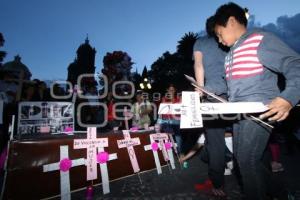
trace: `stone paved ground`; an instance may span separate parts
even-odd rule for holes
[[[155,170],[150,171],[143,173],[141,173],[140,176],[142,183],[139,180],[138,176],[136,175],[123,179],[111,182],[110,187],[111,193],[102,196],[102,189],[101,185],[95,187],[93,199],[100,200],[138,199],[151,200],[195,200],[193,199],[202,200],[209,200],[218,199],[202,191],[197,191],[194,186],[199,183],[204,182],[207,178],[207,165],[200,160],[198,156],[195,156],[189,161],[188,168],[184,169],[180,167],[178,163],[176,163],[176,170],[170,170],[167,166],[163,168],[163,173],[159,176]],[[286,156],[284,149],[282,152],[282,161],[286,171],[275,174],[279,178],[283,180],[295,197],[294,199],[300,199],[300,151],[298,151],[293,155]],[[238,200],[242,198],[241,190],[237,182],[236,175],[226,176],[225,182],[226,180],[225,190],[228,196],[227,197],[228,200]],[[85,199],[85,191],[83,191],[72,194],[72,199]]]
[[[167,200],[182,199],[201,199],[205,200],[214,199],[205,193],[197,191],[194,187],[195,184],[203,182],[207,179],[207,165],[201,161],[197,156],[190,160],[188,168],[182,169],[177,162],[175,170],[170,170],[167,165],[163,169],[163,173],[159,176],[155,170],[150,171],[140,174],[142,185],[137,175],[132,176],[127,178],[112,182],[111,181],[110,187],[111,193],[106,195],[101,194],[102,190],[101,186],[96,186],[94,189],[94,199],[114,200],[121,199],[163,199]],[[228,194],[228,199],[236,200],[241,199],[241,193],[235,178],[232,176],[226,176],[226,190]],[[80,192],[73,194],[72,199],[83,199],[85,196],[84,192]]]

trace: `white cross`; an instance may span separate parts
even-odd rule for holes
[[[157,150],[159,149],[162,150],[164,157],[165,161],[171,160],[170,161],[173,170],[174,168],[175,170],[175,164],[173,155],[172,148],[168,148],[173,145],[170,145],[169,140],[168,134],[164,133],[157,133],[155,134],[150,134],[150,140],[151,144],[149,145],[145,145],[144,147],[145,151],[150,150],[152,150],[158,174],[160,174],[162,173],[161,166],[159,159]],[[168,144],[168,147],[167,149],[166,144]],[[155,142],[158,141],[158,143]],[[157,149],[156,147],[157,145]]]
[[[140,171],[140,170],[136,156],[135,152],[133,147],[137,145],[140,145],[140,139],[138,138],[131,138],[130,135],[129,130],[123,130],[124,139],[122,140],[117,140],[118,146],[120,148],[127,148],[127,149],[132,166],[135,173]]]
[[[108,147],[108,138],[97,138],[96,127],[88,127],[87,130],[87,139],[78,139],[74,140],[74,149],[79,149],[86,148],[87,150],[86,167],[87,165],[87,180],[92,180],[97,179],[97,162],[96,160],[97,148],[104,147]]]
[[[165,148],[164,147],[164,141],[168,141],[168,135],[164,133],[158,133],[154,134],[151,134],[150,137],[151,139],[150,140],[151,142],[158,141],[161,152],[162,150],[163,156],[165,161],[168,161],[169,160],[167,152]]]
[[[80,166],[85,164],[85,159],[83,158],[72,160],[69,159],[68,150],[68,146],[66,145],[62,146],[60,146],[60,162],[53,163],[45,165],[43,165],[43,172],[46,172],[60,170],[60,181],[61,199],[63,200],[67,200],[71,199],[70,196],[70,184],[69,169],[72,167]]]
[[[170,134],[169,133],[169,137],[171,141],[172,145],[173,148],[176,154],[177,155],[178,155],[177,146],[177,144],[174,140],[173,136]]]
[[[123,112],[125,125],[126,130],[129,130],[128,117],[129,119],[129,113],[127,109],[127,107],[125,107]]]
[[[182,104],[172,104],[162,103],[160,104],[158,114],[176,114],[181,115],[180,122],[180,128],[193,128],[202,127],[203,124],[202,119],[202,114],[227,114],[246,113],[244,114],[251,113],[259,113],[267,111],[268,107],[261,102],[229,102],[213,94],[194,84],[194,85],[205,93],[209,95],[222,102],[223,103],[200,103],[199,94],[198,92],[182,92]],[[274,128],[271,125],[249,114],[249,117],[271,128]]]
[[[80,89],[77,84],[76,86],[75,84],[74,88],[69,90],[70,93],[73,93],[72,99],[72,103],[75,104],[77,95],[79,93],[83,93],[81,89],[80,91]]]
[[[109,181],[109,177],[108,173],[107,164],[106,162],[108,161],[117,159],[117,155],[116,153],[112,154],[107,154],[109,153],[105,152],[103,147],[98,147],[98,151],[97,158],[99,157],[100,159],[100,163],[98,159],[97,161],[99,162],[101,176],[102,182],[102,186],[103,194],[106,194],[110,192]],[[105,156],[108,156],[108,158],[105,158]],[[103,154],[104,156],[101,155]]]

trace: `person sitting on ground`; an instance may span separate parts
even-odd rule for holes
[[[224,175],[230,175],[232,174],[231,170],[233,169],[232,153],[232,133],[226,132],[225,135],[226,151],[226,158],[225,156],[226,163]],[[183,156],[179,158],[179,162],[183,163],[190,159],[191,158],[204,146],[205,142],[205,135],[203,132],[199,137],[196,143],[193,147],[188,153]],[[204,160],[206,159],[201,159]]]

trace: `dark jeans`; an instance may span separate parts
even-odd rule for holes
[[[205,134],[205,145],[201,154],[202,160],[206,157],[208,161],[208,174],[215,188],[219,188],[224,186],[224,177],[226,148],[225,141],[225,134],[226,128],[230,126],[230,122],[227,122],[221,119],[219,115],[203,115]],[[207,99],[204,99],[204,102],[208,102],[210,103],[215,102],[219,102],[215,99],[208,96],[207,95]],[[226,98],[226,96],[221,96],[222,98]],[[205,157],[204,154],[208,154]]]
[[[216,120],[210,120],[204,121],[205,133],[205,147],[203,150],[205,149],[204,154],[207,153],[208,167],[208,174],[215,188],[219,188],[223,186],[224,184],[224,180],[225,158],[226,147],[225,142],[225,130],[226,126],[225,121],[222,120],[218,118],[214,119]]]
[[[283,187],[278,184],[275,179],[273,180],[272,174],[269,167],[270,161],[262,160],[267,146],[268,141],[271,131],[269,128],[264,127],[260,124],[251,120],[242,120],[235,123],[233,127],[234,136],[233,137],[233,145],[234,149],[233,151],[238,164],[242,180],[243,188],[245,195],[245,199],[254,200],[263,200],[267,199],[267,193],[272,194],[276,194],[280,195],[280,189],[282,192]]]

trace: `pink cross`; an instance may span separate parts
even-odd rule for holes
[[[129,156],[133,169],[135,173],[140,171],[140,169],[137,160],[135,152],[133,147],[137,145],[140,145],[140,139],[138,138],[131,138],[130,135],[129,130],[123,130],[124,139],[122,140],[117,140],[118,146],[120,148],[125,148],[126,146]]]
[[[162,150],[163,156],[165,161],[168,161],[169,159],[169,157],[165,147],[164,142],[168,142],[169,138],[167,134],[165,133],[154,133],[156,134],[151,134],[150,137],[153,141],[154,143],[154,141],[158,141],[160,145],[160,149]]]
[[[102,147],[108,147],[108,138],[97,138],[96,127],[88,127],[87,130],[87,139],[78,139],[74,140],[74,149],[79,149],[86,148],[87,150],[86,167],[87,165],[87,180],[92,180],[97,179],[97,148]]]

